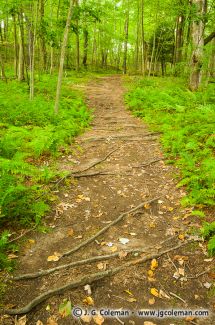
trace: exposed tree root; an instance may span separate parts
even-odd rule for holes
[[[60,270],[78,266],[95,262],[111,259],[117,257],[119,257],[121,252],[117,252],[112,254],[107,255],[103,255],[91,257],[86,259],[73,262],[45,270],[41,270],[37,272],[33,273],[25,274],[14,277],[13,276],[13,280],[17,281],[27,279],[32,279],[48,275]],[[130,250],[123,250],[123,252],[130,253],[139,253],[148,252],[154,249],[154,245],[153,247],[141,248],[143,247],[128,249]],[[158,246],[158,250],[160,250],[161,246],[169,241],[174,239],[177,236],[173,236],[161,242]]]
[[[62,254],[62,257],[65,256],[71,255],[72,254],[79,250],[81,248],[92,242],[101,235],[106,232],[109,228],[113,226],[123,219],[123,218],[129,214],[134,212],[144,207],[144,205],[152,203],[158,200],[160,198],[156,198],[152,199],[142,203],[136,207],[128,211],[123,213],[120,215],[109,224],[96,233],[96,234],[82,242],[78,245],[70,250]]]
[[[128,262],[115,268],[110,269],[105,271],[92,274],[84,276],[77,280],[63,286],[46,292],[40,295],[34,299],[28,304],[22,308],[18,309],[13,309],[5,310],[4,313],[11,315],[25,314],[31,311],[35,307],[41,303],[54,295],[61,294],[67,290],[70,290],[84,285],[93,283],[94,282],[114,275],[128,267],[140,264],[152,259],[160,257],[165,254],[171,251],[178,249],[187,244],[187,243],[180,244],[174,247],[168,249],[159,253],[153,253],[140,258]]]
[[[121,256],[120,255],[120,252],[116,252],[116,253],[105,255],[96,256],[82,260],[77,261],[73,262],[70,263],[45,270],[43,270],[33,273],[25,274],[18,276],[17,276],[12,279],[16,281],[21,280],[28,279],[32,279],[44,276],[55,272],[63,269],[70,268],[99,261],[106,260]],[[142,253],[146,251],[146,248],[137,248],[135,249],[125,250],[122,252],[131,253],[135,253],[140,252]]]
[[[99,171],[95,172],[75,175],[72,176],[75,178],[90,177],[99,176],[108,175],[113,176],[117,175],[115,176],[133,176],[133,174],[119,173],[114,173],[103,171]]]
[[[67,178],[73,176],[75,177],[76,175],[77,174],[85,172],[99,164],[103,162],[107,159],[108,159],[110,155],[112,155],[116,150],[117,152],[118,148],[116,148],[110,152],[104,157],[101,159],[99,159],[95,162],[81,170],[74,171],[66,175],[56,182],[55,186],[57,186],[61,183]]]
[[[153,133],[138,134],[122,135],[118,135],[104,136],[92,137],[84,139],[83,140],[82,142],[91,141],[102,141],[110,139],[112,140],[123,139],[121,140],[128,139],[132,141],[132,138],[136,138],[140,139],[146,137],[152,136],[156,136],[161,133],[157,132],[151,132]]]
[[[159,158],[154,160],[153,160],[147,163],[136,166],[131,167],[133,168],[140,168],[149,166],[157,162],[166,160],[166,158]]]

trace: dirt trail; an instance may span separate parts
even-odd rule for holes
[[[177,170],[163,162],[158,133],[154,134],[139,120],[126,111],[123,101],[123,90],[121,77],[111,77],[99,78],[86,87],[87,103],[94,111],[95,118],[91,129],[77,139],[74,154],[63,157],[59,165],[60,169],[74,171],[87,170],[75,175],[89,174],[85,177],[79,177],[59,187],[60,204],[45,221],[53,228],[52,232],[45,234],[35,234],[28,238],[36,240],[22,252],[16,275],[53,267],[85,258],[140,248],[148,253],[152,251],[158,252],[182,243],[188,226],[192,227],[197,222],[186,218],[187,211],[181,208],[179,202],[184,192],[176,187],[175,175]],[[92,283],[91,288],[95,308],[104,307],[115,309],[124,308],[132,311],[143,308],[166,309],[212,309],[213,302],[208,296],[208,289],[203,284],[213,282],[207,273],[195,279],[188,278],[205,271],[205,267],[210,266],[211,261],[203,262],[205,257],[201,243],[196,242],[158,258],[158,266],[154,272],[154,277],[149,280],[147,272],[150,268],[150,261],[137,265],[128,267],[115,275]],[[85,275],[118,266],[142,254],[121,254],[119,257],[77,267],[60,270],[52,274],[37,279],[14,282],[8,293],[5,303],[9,309],[10,303],[19,309],[36,297],[47,290],[62,286]],[[70,299],[73,305],[83,306],[83,300],[87,295],[82,285],[78,289],[68,290],[63,294],[52,297],[42,303],[27,315],[28,324],[35,324],[39,320],[46,324],[51,315],[60,324],[84,324],[71,317],[61,318],[58,312],[59,304],[65,299]],[[152,203],[146,205],[135,213],[131,213],[91,243],[70,256],[65,256],[54,262],[48,262],[47,258],[56,252],[63,254],[94,234],[120,215],[144,202],[156,198],[160,198]],[[142,324],[148,320],[133,317],[106,319],[104,324]],[[188,324],[184,319],[155,319],[147,319],[157,324]],[[163,291],[163,296],[155,299],[154,304],[150,306],[148,301],[154,297],[149,291],[153,288]],[[213,324],[212,316],[210,319],[191,319],[191,324]],[[4,324],[13,324],[13,316],[2,320]],[[179,279],[172,277],[177,269],[181,269]],[[119,240],[121,238],[129,239],[128,243],[123,245]],[[102,163],[95,164],[110,153],[112,153]],[[93,163],[97,166],[88,169]],[[184,256],[181,261],[178,256]]]

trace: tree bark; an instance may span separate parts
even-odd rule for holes
[[[128,37],[129,21],[129,7],[126,11],[126,15],[124,29],[124,48],[123,65],[123,73],[126,74],[127,72],[127,58],[128,42]]]
[[[191,71],[190,75],[189,86],[190,90],[194,91],[198,89],[201,82],[202,76],[202,62],[203,58],[204,36],[204,22],[205,4],[205,0],[193,0],[193,5],[195,6],[196,10],[196,15],[193,20],[192,25],[191,35],[192,39],[192,46],[191,67]]]
[[[56,92],[56,96],[54,110],[55,114],[58,114],[59,108],[59,104],[61,91],[62,85],[63,72],[64,64],[66,49],[68,41],[69,31],[71,23],[72,12],[73,6],[73,0],[70,0],[66,24],[64,32],[63,40],[61,48],[60,63],[58,77],[57,87]]]

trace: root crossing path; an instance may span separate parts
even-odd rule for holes
[[[69,175],[56,183],[58,201],[45,221],[52,231],[44,234],[33,232],[27,236],[26,243],[19,257],[18,267],[5,299],[5,310],[10,314],[1,318],[2,324],[13,324],[23,317],[19,324],[48,324],[81,324],[90,323],[89,317],[75,318],[71,316],[64,317],[67,311],[59,311],[59,307],[63,302],[88,309],[95,309],[119,310],[112,318],[103,317],[91,319],[91,324],[163,324],[167,325],[174,324],[213,324],[213,302],[208,293],[212,284],[211,273],[212,260],[205,257],[205,248],[198,237],[189,235],[189,229],[197,220],[188,217],[189,211],[182,209],[179,202],[185,193],[176,187],[175,177],[177,170],[165,163],[159,142],[159,134],[151,132],[142,121],[134,117],[126,110],[123,99],[124,90],[121,76],[97,78],[85,88],[88,106],[94,110],[93,127],[78,138],[72,148],[72,154],[62,156],[59,162],[59,169],[67,171]],[[210,314],[209,318],[195,316],[174,318],[157,318],[153,316],[138,317],[137,312],[141,309],[164,310],[171,309],[194,310],[208,310]],[[126,310],[131,314],[124,318],[120,310]],[[13,308],[18,315],[12,315]]]

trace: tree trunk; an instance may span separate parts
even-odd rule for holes
[[[55,105],[54,110],[55,114],[58,114],[59,108],[59,104],[61,91],[62,85],[63,72],[64,64],[66,49],[68,41],[69,31],[71,23],[72,12],[73,6],[73,0],[70,0],[66,24],[64,32],[63,40],[61,48],[60,63],[59,69],[57,86],[56,93]]]
[[[192,23],[192,29],[191,33],[192,37],[192,47],[191,66],[191,70],[189,84],[189,88],[193,91],[197,90],[198,89],[201,82],[202,76],[202,62],[203,58],[204,36],[204,20],[205,4],[205,0],[193,0],[193,5],[195,6],[196,10],[196,17],[194,17],[194,19]]]
[[[18,49],[17,32],[16,17],[15,12],[12,16],[14,29],[14,73],[16,80],[18,76]]]
[[[142,73],[144,77],[145,74],[145,45],[144,28],[144,0],[141,0],[141,36],[142,52]]]
[[[124,28],[124,48],[123,65],[123,73],[126,74],[127,72],[127,57],[128,41],[128,36],[129,20],[129,9],[127,9],[126,14],[126,16]]]
[[[47,67],[47,55],[46,44],[44,34],[43,28],[44,26],[44,0],[40,0],[40,41],[41,45],[42,59],[42,63],[43,71],[46,71]]]
[[[87,63],[88,49],[88,31],[86,26],[85,26],[83,31],[84,37],[84,49],[83,64],[86,68],[87,67]]]

